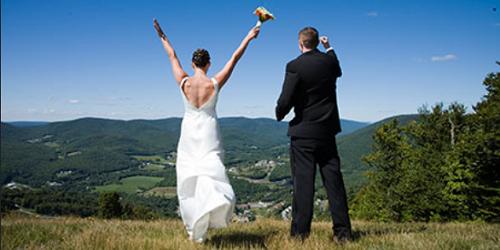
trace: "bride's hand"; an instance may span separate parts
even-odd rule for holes
[[[154,28],[155,28],[157,32],[159,37],[162,38],[166,38],[166,37],[159,24],[157,20],[155,18],[153,22],[154,24]]]
[[[247,39],[251,40],[255,38],[257,38],[258,35],[260,31],[260,27],[256,27],[258,26],[254,27],[249,31],[247,35]]]

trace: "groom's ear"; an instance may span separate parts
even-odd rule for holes
[[[304,47],[302,42],[299,38],[298,42],[298,46],[300,51],[302,52],[304,49]]]

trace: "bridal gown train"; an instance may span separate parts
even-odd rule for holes
[[[218,84],[214,78],[211,79],[214,87],[214,92],[208,101],[198,108],[191,104],[182,90],[183,86],[187,79],[187,77],[182,80],[180,87],[185,107],[185,111],[181,126],[181,132],[177,150],[176,172],[177,176],[177,192],[182,220],[191,239],[200,242],[206,240],[207,229],[227,226],[231,219],[235,204],[235,195],[230,183],[223,164],[224,153],[217,119],[216,106],[219,90]]]

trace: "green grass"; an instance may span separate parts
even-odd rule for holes
[[[152,188],[154,185],[163,180],[163,177],[141,176],[133,176],[125,178],[120,180],[120,184],[110,184],[102,186],[98,186],[94,189],[99,192],[108,191],[113,191],[131,193],[136,193],[138,189],[145,190]]]
[[[382,223],[358,221],[353,221],[354,241],[341,246],[331,241],[331,222],[313,222],[311,235],[306,241],[300,242],[289,237],[289,222],[285,221],[269,219],[258,219],[254,222],[241,224],[233,223],[227,228],[210,230],[207,241],[201,245],[188,240],[181,219],[161,219],[152,221],[130,220],[105,220],[94,218],[58,217],[50,218],[39,218],[11,213],[1,219],[2,249],[160,249],[318,249],[482,249],[500,249],[500,225],[478,222],[456,223]]]
[[[168,198],[172,198],[177,196],[176,189],[176,187],[155,187],[145,192],[144,193],[145,196],[158,196]]]
[[[147,165],[141,168],[144,170],[151,171],[159,171],[165,169],[165,166],[164,165],[156,164],[150,164],[148,165]]]

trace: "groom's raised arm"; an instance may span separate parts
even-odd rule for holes
[[[277,120],[280,121],[288,114],[293,106],[293,96],[296,88],[299,82],[299,75],[295,72],[291,71],[290,64],[287,64],[285,78],[280,96],[277,102],[277,105],[275,111]]]
[[[327,54],[333,57],[334,61],[334,66],[335,74],[338,78],[339,77],[342,75],[342,72],[338,58],[333,48],[332,47],[328,47],[326,51]]]
[[[340,77],[342,74],[339,61],[337,56],[334,50],[330,45],[329,40],[327,36],[321,36],[320,39],[320,41],[323,45],[326,50],[325,52],[333,58],[333,65],[334,63],[333,70],[335,71],[335,75],[336,77]]]

